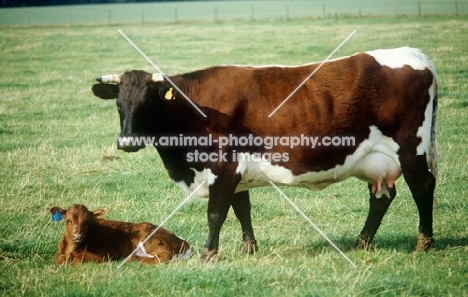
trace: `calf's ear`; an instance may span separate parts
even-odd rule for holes
[[[61,208],[57,206],[55,206],[49,209],[49,210],[52,214],[51,220],[55,222],[63,220],[63,218],[65,215],[66,211]]]
[[[101,83],[97,84],[92,85],[92,91],[94,95],[102,99],[116,99],[119,91],[119,87],[117,85],[113,84],[108,84]]]
[[[60,207],[56,206],[53,207],[48,210],[53,214],[53,215],[57,213],[55,212],[61,213],[59,214],[65,215],[66,211]]]
[[[97,209],[93,211],[92,212],[96,219],[100,219],[105,215],[106,211],[107,210],[101,209]]]

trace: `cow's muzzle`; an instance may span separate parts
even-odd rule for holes
[[[143,138],[136,135],[126,136],[124,136],[120,135],[117,141],[117,148],[126,152],[136,152],[140,150],[141,149],[145,148],[146,144]]]

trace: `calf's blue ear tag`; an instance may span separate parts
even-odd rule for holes
[[[57,211],[56,210],[54,215],[53,213],[51,220],[55,222],[63,220],[63,218],[62,214]]]

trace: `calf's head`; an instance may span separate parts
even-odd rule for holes
[[[79,243],[85,240],[89,226],[95,221],[103,217],[106,210],[98,209],[91,212],[83,205],[74,204],[66,210],[62,209],[61,207],[55,206],[50,208],[50,212],[54,215],[58,212],[62,215],[66,223],[65,237],[69,240],[75,243]]]
[[[164,77],[160,74],[151,74],[144,71],[133,70],[120,75],[108,75],[97,77],[98,84],[93,85],[92,90],[94,95],[102,99],[116,99],[116,103],[120,118],[120,125],[121,131],[117,144],[117,148],[129,152],[134,152],[146,147],[142,137],[149,136],[153,136],[151,128],[155,118],[154,110],[158,110],[156,106],[160,98],[168,100],[167,96],[173,96],[173,89],[169,83],[164,81]]]

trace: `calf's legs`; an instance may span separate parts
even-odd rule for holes
[[[100,263],[104,262],[104,261],[103,257],[92,253],[86,250],[83,250],[73,255],[73,257],[71,260],[71,264],[74,265],[80,264],[86,262],[91,262]]]

